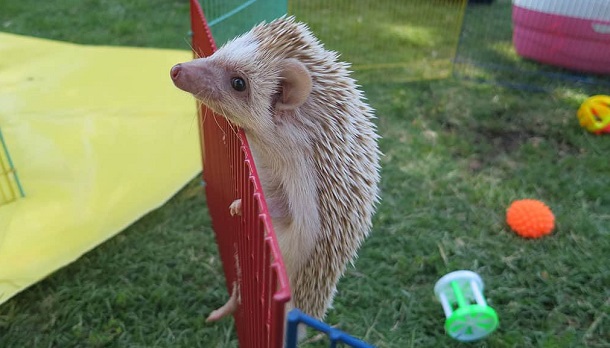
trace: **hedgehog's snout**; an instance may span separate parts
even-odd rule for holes
[[[170,76],[175,86],[183,91],[191,93],[198,99],[205,102],[222,98],[230,87],[229,83],[223,84],[223,82],[230,80],[228,73],[224,71],[207,59],[197,59],[191,61],[179,63],[173,66],[170,70]]]
[[[175,86],[185,91],[189,92],[189,85],[188,79],[186,75],[183,70],[184,70],[182,64],[176,64],[171,68],[170,72],[170,76]]]
[[[198,67],[191,62],[180,63],[173,66],[170,71],[170,76],[175,86],[184,91],[191,93],[196,94],[202,91],[202,83],[207,81],[206,75],[204,69],[198,69]]]
[[[179,76],[182,69],[182,68],[181,64],[177,64],[173,66],[170,71],[170,75],[174,83]]]

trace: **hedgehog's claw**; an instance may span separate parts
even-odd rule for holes
[[[241,209],[242,205],[241,204],[242,200],[240,199],[236,199],[238,200],[233,201],[230,206],[229,208],[230,212],[230,215],[233,216],[237,215],[241,216],[242,212]]]
[[[221,307],[211,312],[207,318],[205,322],[212,322],[217,321],[223,318],[228,315],[232,314],[237,308],[239,300],[238,299],[238,293],[237,289],[238,287],[236,283],[234,283],[231,298]]]

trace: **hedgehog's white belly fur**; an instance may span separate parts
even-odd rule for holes
[[[283,148],[278,151],[269,151],[269,146],[264,146],[265,153],[260,152],[260,143],[255,139],[248,137],[266,201],[278,242],[292,287],[293,279],[298,271],[311,256],[320,233],[320,221],[318,209],[317,185],[315,181],[316,175],[314,167],[309,160],[298,155],[304,153],[303,149],[295,149]]]

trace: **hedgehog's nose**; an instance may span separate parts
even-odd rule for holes
[[[170,72],[171,79],[175,81],[178,77],[179,76],[182,69],[182,68],[181,64],[175,64],[177,65],[173,66]]]

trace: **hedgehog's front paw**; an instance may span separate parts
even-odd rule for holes
[[[237,308],[239,303],[238,292],[238,287],[236,282],[234,282],[232,292],[231,298],[221,307],[211,312],[209,316],[207,317],[206,322],[212,322],[217,321],[227,316],[232,314]]]
[[[230,215],[233,216],[237,215],[241,216],[242,212],[241,210],[242,204],[241,206],[242,200],[240,199],[236,199],[238,200],[233,201],[230,206],[229,208],[230,210]]]

